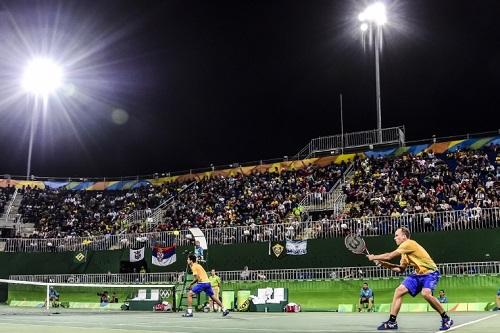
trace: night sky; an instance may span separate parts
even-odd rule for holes
[[[339,93],[343,93],[344,129],[351,132],[376,128],[375,77],[373,48],[363,47],[357,14],[370,2],[364,1],[303,0],[171,1],[30,1],[0,1],[0,174],[25,175],[30,123],[34,110],[32,99],[19,91],[18,78],[31,55],[48,55],[61,62],[67,72],[65,90],[50,98],[47,111],[38,113],[31,173],[38,176],[124,176],[181,170],[215,165],[274,158],[297,153],[311,138],[340,133]],[[500,1],[408,1],[386,1],[389,23],[385,26],[381,63],[382,127],[405,125],[407,140],[497,130],[500,126]]]

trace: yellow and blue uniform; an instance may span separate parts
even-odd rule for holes
[[[205,292],[207,296],[210,296],[214,295],[209,278],[204,268],[200,265],[194,262],[191,266],[192,273],[197,277],[197,283],[193,286],[191,290],[195,293],[198,294],[203,291]]]
[[[434,290],[440,278],[440,275],[437,266],[426,250],[414,240],[408,239],[399,245],[396,251],[401,254],[401,259],[400,264],[403,266],[411,266],[415,268],[415,273],[411,274],[407,277],[406,277],[402,283],[409,291],[410,295],[415,296],[424,288]]]

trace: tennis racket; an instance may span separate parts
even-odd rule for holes
[[[370,254],[366,246],[366,244],[364,240],[361,236],[351,233],[345,237],[345,245],[348,250],[355,254],[366,255]]]

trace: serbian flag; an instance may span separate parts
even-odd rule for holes
[[[167,247],[163,247],[157,246],[153,247],[152,252],[152,264],[158,266],[167,266],[172,264],[176,262],[176,245],[174,244],[173,246]]]

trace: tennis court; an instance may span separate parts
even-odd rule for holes
[[[10,308],[3,305],[0,309],[0,332],[30,333],[34,332],[41,333],[82,333],[94,332],[99,333],[110,332],[163,332],[167,333],[184,332],[198,332],[208,329],[213,332],[304,332],[308,333],[333,332],[376,332],[376,326],[387,318],[387,313],[316,313],[312,312],[294,313],[232,313],[224,319],[219,313],[196,313],[194,318],[182,318],[180,313],[111,312],[85,312],[70,310],[45,312],[41,309],[23,308]],[[451,314],[455,322],[455,332],[497,332],[500,325],[500,314],[492,312],[465,312]],[[397,332],[437,332],[439,325],[439,316],[434,313],[403,313],[398,318],[400,328]]]

